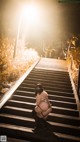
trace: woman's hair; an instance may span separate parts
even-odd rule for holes
[[[42,84],[38,83],[35,88],[35,95],[40,94],[42,93],[44,89],[43,88]]]

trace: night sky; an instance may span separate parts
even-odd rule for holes
[[[48,14],[49,11],[49,13],[47,17],[50,19],[48,20],[50,25],[52,28],[53,36],[56,32],[57,34],[57,35],[61,33],[64,35],[66,33],[80,34],[80,3],[67,3],[69,2],[65,3],[66,2],[62,3],[59,3],[58,0],[41,0],[37,1],[39,0],[36,1],[41,3],[39,4],[42,4],[45,8]],[[0,8],[1,12],[0,13],[1,13],[0,17],[1,15],[0,21],[1,19],[0,26],[1,26],[0,29],[0,33],[6,33],[7,36],[12,35],[10,36],[15,36],[18,23],[19,12],[21,3],[24,4],[22,3],[26,4],[27,1],[30,1],[28,0],[0,0]],[[51,14],[50,10],[50,6],[52,7],[53,5],[53,10]],[[54,29],[57,24],[57,29],[55,33],[54,34]],[[54,18],[54,15],[56,15],[56,18]]]

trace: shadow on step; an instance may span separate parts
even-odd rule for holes
[[[35,127],[33,131],[34,132],[34,136],[37,138],[36,141],[37,142],[37,141],[40,142],[64,142],[62,140],[53,133],[53,131],[52,124],[51,126],[48,122],[44,122],[43,124],[38,127]],[[35,140],[31,141],[34,142],[34,141]]]

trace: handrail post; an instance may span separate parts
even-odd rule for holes
[[[80,66],[79,64],[78,76],[78,82],[77,93],[79,97],[80,100]]]
[[[73,59],[71,55],[70,56],[70,61],[71,59],[70,64],[70,68],[72,71],[73,65]]]
[[[73,65],[72,61],[72,57],[71,60],[70,68],[72,71],[72,65]]]

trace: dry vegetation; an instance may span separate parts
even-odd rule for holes
[[[33,64],[38,57],[38,55],[36,51],[32,49],[28,49],[22,46],[22,45],[18,47],[17,53],[15,59],[13,57],[14,48],[15,44],[15,40],[10,38],[1,38],[0,41],[0,96],[2,96],[11,86],[28,68]]]
[[[78,76],[80,63],[80,47],[76,47],[78,48],[72,48],[69,53],[68,58],[68,62],[71,62],[71,60],[70,55],[72,57],[72,76],[77,90],[78,80]]]

